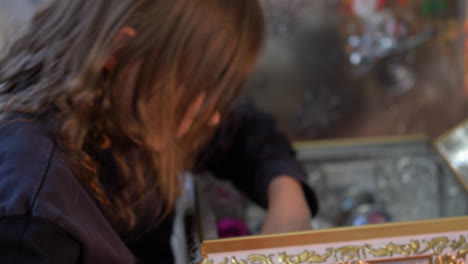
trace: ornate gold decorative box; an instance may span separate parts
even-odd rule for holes
[[[308,173],[308,183],[316,189],[322,209],[314,221],[314,231],[272,235],[258,235],[221,239],[217,237],[214,218],[202,196],[198,200],[198,212],[201,255],[198,260],[205,264],[284,264],[319,263],[362,264],[366,263],[409,264],[463,264],[468,261],[468,178],[468,128],[462,125],[435,142],[423,136],[353,140],[340,140],[309,142],[299,142],[295,144],[298,154]]]
[[[271,235],[219,240],[212,240],[204,241],[202,246],[205,257],[202,263],[225,264],[274,264],[325,263],[347,263],[430,264],[461,264],[466,262],[468,250],[468,217],[461,217],[448,219],[378,225],[350,228],[339,228],[281,235]]]

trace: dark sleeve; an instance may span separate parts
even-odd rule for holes
[[[43,219],[23,216],[7,217],[0,219],[0,263],[14,263],[21,264],[25,263],[38,264],[52,264],[75,263],[79,263],[80,259],[80,244],[67,233],[55,224]]]
[[[269,115],[261,112],[250,105],[240,105],[219,129],[212,140],[203,150],[199,164],[198,171],[209,170],[216,176],[233,182],[236,187],[247,195],[261,206],[267,207],[267,191],[269,183],[277,176],[286,175],[296,178],[302,184],[305,197],[314,216],[318,211],[318,205],[315,193],[306,183],[306,175],[302,165],[297,161],[295,153],[287,137],[277,131],[274,119]]]
[[[171,214],[163,221],[156,227],[146,232],[139,238],[127,244],[129,248],[138,260],[137,264],[148,264],[152,263],[165,264],[170,264],[175,262],[170,242],[173,228],[173,222],[174,216],[175,215]]]

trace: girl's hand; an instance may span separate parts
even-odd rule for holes
[[[275,178],[270,184],[268,188],[269,203],[267,215],[262,231],[263,234],[280,233],[310,230],[312,229],[311,222],[311,213],[303,192],[301,184],[294,178],[285,175]]]

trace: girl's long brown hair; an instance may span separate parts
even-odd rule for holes
[[[158,198],[160,220],[171,211],[181,188],[178,176],[183,169],[190,169],[197,148],[211,136],[209,121],[215,112],[226,113],[236,98],[253,66],[263,39],[263,16],[257,0],[56,0],[34,17],[27,32],[12,44],[0,62],[0,112],[4,121],[9,113],[16,112],[31,114],[53,120],[58,133],[56,138],[63,151],[63,156],[73,169],[77,178],[86,186],[110,215],[131,229],[135,224],[135,209],[139,203],[152,196]],[[97,155],[103,148],[107,148],[121,173],[113,175],[111,187],[104,186]],[[200,95],[205,96],[205,101],[195,118],[189,131],[183,137],[177,137],[177,130],[190,105]],[[133,28],[137,35],[120,41],[116,40],[123,27]],[[111,56],[115,56],[116,65],[110,70],[105,70]],[[156,148],[154,142],[158,142],[160,146]]]

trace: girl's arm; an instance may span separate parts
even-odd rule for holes
[[[306,174],[296,157],[295,153],[288,139],[276,129],[275,122],[271,116],[261,112],[249,105],[241,105],[236,110],[222,125],[212,140],[205,149],[200,164],[204,165],[201,169],[209,170],[219,177],[233,182],[236,187],[247,195],[260,205],[268,209],[268,215],[263,231],[267,233],[288,231],[303,230],[306,226],[310,228],[310,217],[318,212],[318,203],[314,192],[306,183]]]

